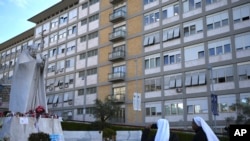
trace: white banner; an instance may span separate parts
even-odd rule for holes
[[[141,94],[139,93],[134,93],[133,100],[133,109],[136,111],[141,111]]]

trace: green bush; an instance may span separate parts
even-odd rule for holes
[[[40,132],[38,133],[34,133],[30,134],[29,139],[28,137],[28,141],[50,141],[50,137],[49,134],[43,133],[44,132]]]
[[[103,135],[102,135],[105,140],[109,139],[113,139],[116,135],[116,131],[110,128],[104,128],[103,131]]]

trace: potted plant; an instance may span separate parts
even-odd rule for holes
[[[110,128],[104,128],[103,131],[103,135],[104,141],[115,141],[116,131]]]

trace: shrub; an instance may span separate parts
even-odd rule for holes
[[[103,137],[106,141],[107,140],[115,138],[113,137],[116,136],[116,131],[112,129],[108,128],[104,128],[103,131]]]
[[[50,141],[50,137],[49,134],[43,133],[44,132],[40,132],[38,133],[34,133],[30,134],[29,139],[28,137],[28,141]]]

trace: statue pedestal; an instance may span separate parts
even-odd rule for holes
[[[10,141],[28,141],[28,139],[31,133],[34,133],[41,132],[49,134],[52,139],[53,137],[53,141],[64,141],[63,132],[61,126],[61,122],[59,119],[45,118],[40,118],[37,120],[36,118],[32,117],[18,117],[12,116],[14,117],[5,117],[0,119],[2,124],[2,128],[0,132],[0,139],[2,139],[6,138]],[[56,139],[54,138],[55,136],[56,138]]]

